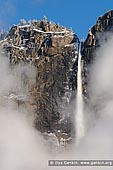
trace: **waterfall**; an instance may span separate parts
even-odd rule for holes
[[[76,110],[75,121],[75,125],[76,139],[76,143],[77,145],[80,141],[80,140],[84,135],[85,134],[84,117],[83,106],[84,108],[83,104],[84,105],[83,103],[82,90],[83,92],[82,87],[82,73],[81,60],[81,56],[82,58],[80,51],[79,53],[78,61],[78,65],[77,80],[77,89],[76,104]]]

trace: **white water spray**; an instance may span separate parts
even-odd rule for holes
[[[79,143],[81,138],[84,136],[85,132],[84,119],[83,107],[83,103],[82,90],[83,92],[82,87],[82,73],[81,60],[81,56],[82,58],[80,51],[79,52],[78,65],[77,80],[77,89],[76,104],[76,110],[75,123],[76,139],[76,144],[77,144]]]

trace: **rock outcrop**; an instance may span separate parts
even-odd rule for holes
[[[99,17],[95,25],[90,29],[89,30],[88,35],[85,41],[86,42],[82,42],[82,47],[81,51],[84,65],[83,73],[83,77],[84,81],[83,83],[84,95],[88,97],[88,93],[87,86],[89,75],[89,68],[91,64],[93,64],[94,59],[95,55],[95,50],[100,47],[101,43],[99,40],[101,40],[101,38],[106,31],[106,33],[109,32],[113,32],[113,10],[111,11],[107,11],[104,15]],[[106,38],[105,36],[104,38]]]
[[[13,65],[23,64],[27,64],[35,66],[36,70],[36,82],[29,90],[32,99],[30,103],[34,110],[36,116],[35,123],[36,128],[43,133],[47,132],[47,133],[51,132],[56,134],[60,141],[64,133],[70,136],[72,127],[71,126],[71,121],[68,115],[70,113],[65,114],[66,107],[68,106],[74,93],[75,96],[76,84],[77,63],[78,55],[79,41],[77,36],[71,30],[61,26],[52,22],[47,21],[45,16],[42,21],[33,20],[35,21],[30,21],[28,25],[25,25],[25,22],[22,22],[18,25],[13,26],[6,37],[1,43],[2,47],[7,53],[10,60],[10,64]]]

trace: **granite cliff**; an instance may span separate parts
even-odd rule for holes
[[[71,136],[72,126],[71,120],[69,114],[71,113],[65,113],[67,108],[75,95],[76,85],[77,65],[79,42],[78,37],[72,31],[72,30],[54,23],[47,20],[45,16],[42,21],[33,20],[26,24],[24,20],[21,20],[20,24],[13,26],[10,30],[5,39],[1,41],[1,45],[3,50],[9,58],[10,64],[12,66],[26,64],[31,66],[35,66],[36,72],[36,79],[35,83],[31,86],[29,85],[30,104],[35,114],[35,121],[34,123],[36,128],[43,133],[54,133],[57,137],[59,141],[64,138],[68,140]]]
[[[83,78],[84,80],[83,85],[84,95],[88,97],[89,95],[88,96],[88,91],[87,86],[89,78],[89,69],[92,64],[93,64],[95,57],[95,50],[97,50],[102,44],[101,40],[102,41],[107,41],[106,37],[107,37],[107,33],[113,32],[113,11],[111,10],[112,11],[107,11],[103,16],[99,16],[95,25],[89,29],[87,37],[85,41],[83,43],[82,41],[81,55],[82,53],[83,65],[84,69],[83,70]],[[106,36],[102,36],[105,35],[106,32]]]

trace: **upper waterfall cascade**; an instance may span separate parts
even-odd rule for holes
[[[77,80],[77,89],[76,104],[76,108],[75,123],[76,139],[76,144],[78,144],[79,143],[81,138],[85,135],[84,115],[83,108],[84,106],[82,92],[83,94],[82,85],[82,72],[81,59],[82,57],[80,51],[79,52],[78,61],[78,65]]]

